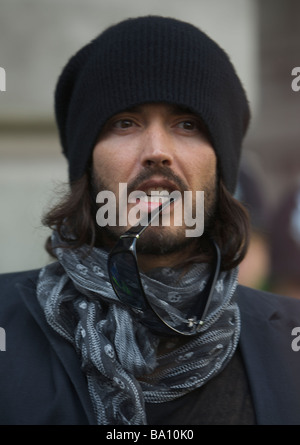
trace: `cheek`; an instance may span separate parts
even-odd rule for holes
[[[107,146],[104,144],[99,143],[95,148],[93,152],[93,164],[94,170],[99,178],[100,177],[102,181],[108,184],[113,184],[121,182],[127,182],[130,173],[132,169],[132,161],[126,152],[126,150],[116,150],[112,147]]]
[[[217,158],[215,153],[212,149],[207,153],[206,162],[206,166],[207,170],[210,175],[215,175],[217,170]]]
[[[216,173],[217,165],[217,161],[215,153],[211,148],[202,150],[198,150],[194,152],[194,156],[191,156],[189,159],[185,158],[185,171],[187,175],[193,183],[199,190],[199,185],[203,186],[208,181],[215,177]]]

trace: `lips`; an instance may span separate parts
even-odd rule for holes
[[[167,196],[171,193],[176,190],[179,190],[174,183],[168,180],[162,179],[156,178],[158,179],[153,179],[146,181],[142,183],[137,187],[137,191],[140,191],[146,194],[148,197],[153,198],[160,196],[161,197],[165,195]]]

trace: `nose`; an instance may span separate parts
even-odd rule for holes
[[[143,140],[143,145],[141,153],[141,163],[144,167],[155,166],[171,166],[173,161],[173,146],[172,142],[171,137],[168,132],[163,126],[159,124],[150,126],[145,132]]]

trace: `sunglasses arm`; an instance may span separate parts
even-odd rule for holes
[[[169,207],[175,200],[174,198],[170,198],[169,200],[161,204],[155,209],[146,215],[145,216],[137,225],[133,226],[120,237],[121,238],[134,237],[138,239],[139,237],[154,220],[163,212],[165,208]]]

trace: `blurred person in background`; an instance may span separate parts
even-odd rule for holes
[[[268,287],[269,286],[270,291],[283,295],[286,295],[295,298],[300,299],[300,180],[286,192],[278,205],[275,209],[270,220],[270,242],[271,264]]]
[[[248,153],[242,159],[240,168],[235,196],[246,208],[249,212],[251,228],[249,246],[245,257],[239,265],[239,283],[253,288],[266,290],[270,269],[270,251],[268,231],[268,226],[267,224],[270,207],[266,194],[265,184],[263,178],[263,173],[260,168],[259,161],[253,153]]]

